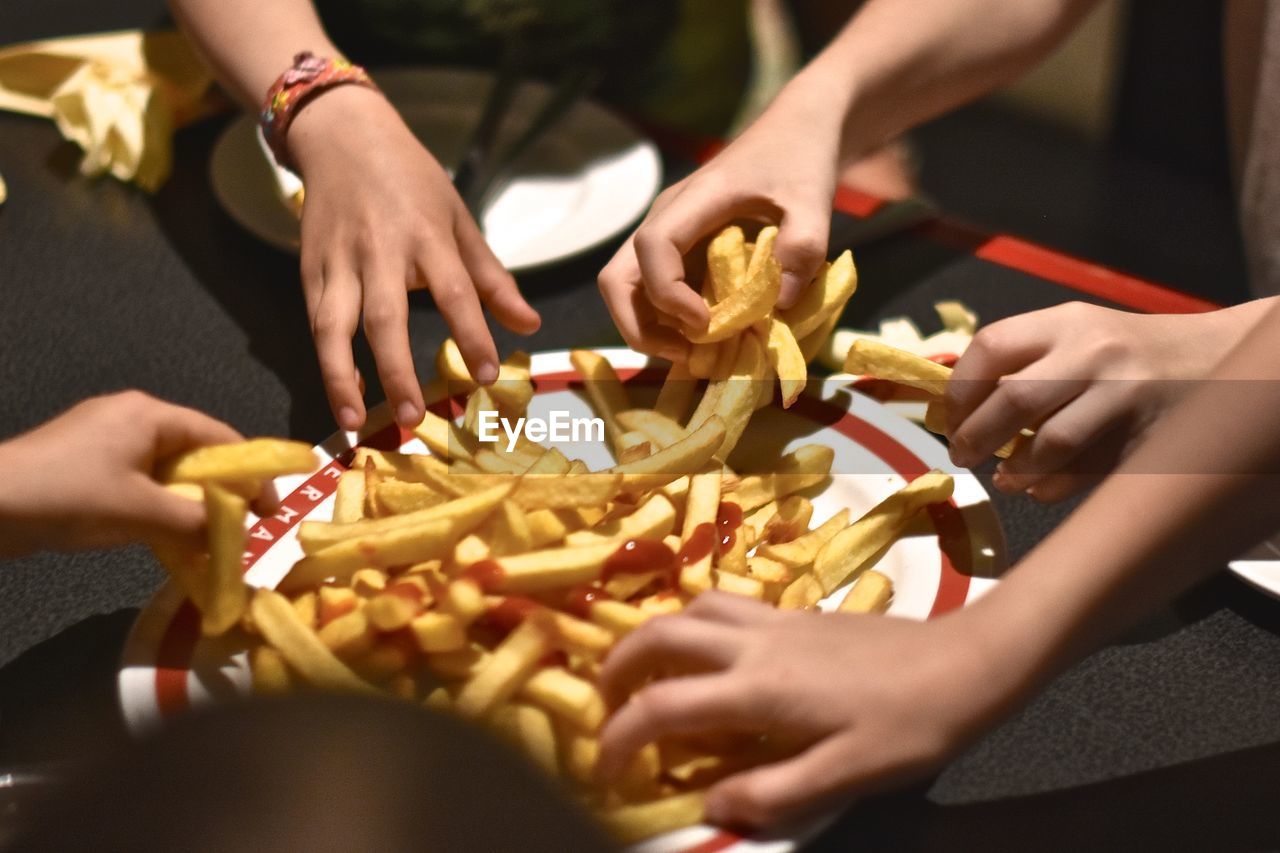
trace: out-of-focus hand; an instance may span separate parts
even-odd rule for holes
[[[1009,676],[987,662],[990,646],[951,616],[924,623],[880,616],[782,611],[745,598],[714,592],[701,595],[680,615],[655,618],[621,641],[606,659],[601,679],[608,701],[621,704],[602,729],[599,769],[606,778],[619,772],[638,748],[659,738],[716,735],[764,735],[781,753],[775,760],[735,774],[714,785],[707,794],[708,819],[720,824],[757,827],[774,824],[836,802],[916,779],[938,768],[981,730],[1006,703]]]
[[[380,379],[398,424],[415,426],[426,413],[412,357],[408,329],[408,290],[428,288],[451,330],[472,375],[482,384],[490,384],[498,375],[498,355],[481,307],[483,303],[506,328],[528,334],[539,328],[540,316],[521,296],[515,282],[492,253],[442,167],[416,139],[390,103],[378,93],[355,85],[327,90],[299,112],[289,131],[288,145],[305,181],[306,193],[302,215],[301,266],[303,285],[322,376],[334,415],[342,429],[356,429],[364,423],[366,413],[351,341],[361,320],[377,364]]]
[[[841,110],[833,108],[831,91],[796,80],[742,135],[695,173],[661,193],[646,218],[599,275],[598,285],[623,339],[635,350],[677,361],[686,359],[689,346],[677,327],[705,328],[709,318],[705,303],[686,280],[685,256],[702,240],[735,220],[750,219],[779,225],[774,252],[784,270],[779,305],[786,307],[793,304],[825,258],[840,146]]]
[[[0,467],[5,473],[0,490],[0,554],[15,555],[43,549],[64,550],[105,547],[136,540],[173,542],[203,551],[205,512],[203,503],[173,494],[153,478],[159,461],[199,446],[228,443],[243,440],[233,428],[197,411],[164,402],[135,390],[89,399],[39,427],[0,444]],[[275,494],[265,485],[256,507],[262,512],[274,511]]]
[[[1011,458],[999,464],[993,483],[1004,492],[1026,492],[1043,502],[1063,499],[1102,478],[1137,443],[1153,423],[1224,356],[1249,326],[1223,312],[1199,315],[1142,315],[1076,302],[1005,319],[981,329],[951,375],[946,402],[952,461],[961,466],[975,466],[1025,427],[1035,428],[1036,437],[1024,440]]]

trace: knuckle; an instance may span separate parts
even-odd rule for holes
[[[1005,349],[1008,343],[1008,335],[1007,328],[1001,321],[991,325],[980,328],[975,334],[970,344],[970,348],[977,348],[977,352],[988,353],[998,353]]]
[[[464,297],[468,290],[468,286],[458,279],[454,278],[442,280],[433,291],[435,298],[439,301],[443,301],[451,303]]]
[[[1066,454],[1075,449],[1078,443],[1074,434],[1062,427],[1050,424],[1037,431],[1035,442],[1040,448],[1041,452],[1053,456],[1058,456]]]
[[[1001,390],[1002,404],[1006,406],[1020,416],[1027,417],[1037,414],[1038,398],[1038,389],[1034,381],[1025,379],[1016,379],[1006,381],[1001,384]]]
[[[366,307],[364,314],[364,321],[366,328],[380,331],[393,328],[397,325],[407,322],[407,308],[403,309],[397,301],[382,300],[374,303]]]
[[[808,263],[817,258],[825,256],[827,240],[824,235],[813,229],[805,229],[797,231],[793,230],[789,235],[786,241],[786,247],[798,263]]]

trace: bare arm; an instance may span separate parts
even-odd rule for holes
[[[660,195],[644,222],[599,275],[600,288],[621,335],[635,349],[676,360],[687,357],[687,345],[670,329],[672,317],[691,329],[702,329],[709,319],[704,303],[685,281],[684,257],[700,240],[737,218],[766,219],[780,226],[774,252],[784,271],[779,306],[792,305],[826,256],[831,206],[839,167],[875,149],[907,129],[1012,80],[1048,53],[1095,4],[1097,0],[869,0],[822,53],[789,83],[757,121],[707,165]]]
[[[218,79],[247,111],[257,111],[273,81],[290,65],[296,53],[308,50],[320,56],[335,56],[339,53],[324,31],[310,0],[169,0],[170,7],[182,28],[195,42],[212,67]]]
[[[486,385],[497,377],[498,355],[483,312],[485,306],[505,327],[527,335],[540,325],[538,315],[521,296],[515,282],[493,254],[442,167],[420,143],[387,99],[367,88],[347,85],[326,89],[304,102],[289,128],[285,146],[307,185],[301,225],[301,276],[320,369],[335,418],[343,429],[358,430],[366,420],[361,377],[353,358],[352,339],[362,324],[377,363],[379,379],[399,425],[415,426],[425,413],[408,332],[408,290],[429,289],[443,314],[473,376]],[[302,50],[332,59],[340,54],[325,33],[310,0],[170,0],[176,18],[206,56],[220,80],[249,112],[257,112],[270,86]]]

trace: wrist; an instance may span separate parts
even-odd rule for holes
[[[288,130],[285,146],[292,161],[300,175],[305,179],[308,169],[324,158],[325,154],[342,145],[363,130],[373,127],[384,127],[389,122],[400,123],[400,119],[392,106],[380,92],[363,86],[341,85],[317,93],[299,108]]]

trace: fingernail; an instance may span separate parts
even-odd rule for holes
[[[349,406],[341,407],[338,413],[338,423],[344,430],[351,431],[357,430],[360,426],[359,417],[355,409]]]
[[[414,403],[407,401],[403,401],[397,408],[396,419],[398,424],[402,426],[409,427],[416,426],[421,419],[417,407]]]
[[[482,385],[489,385],[496,381],[499,371],[498,366],[492,362],[486,361],[477,367],[474,377],[477,382]]]
[[[798,300],[805,283],[796,273],[783,272],[781,279],[781,286],[777,307],[784,309],[792,307]]]

